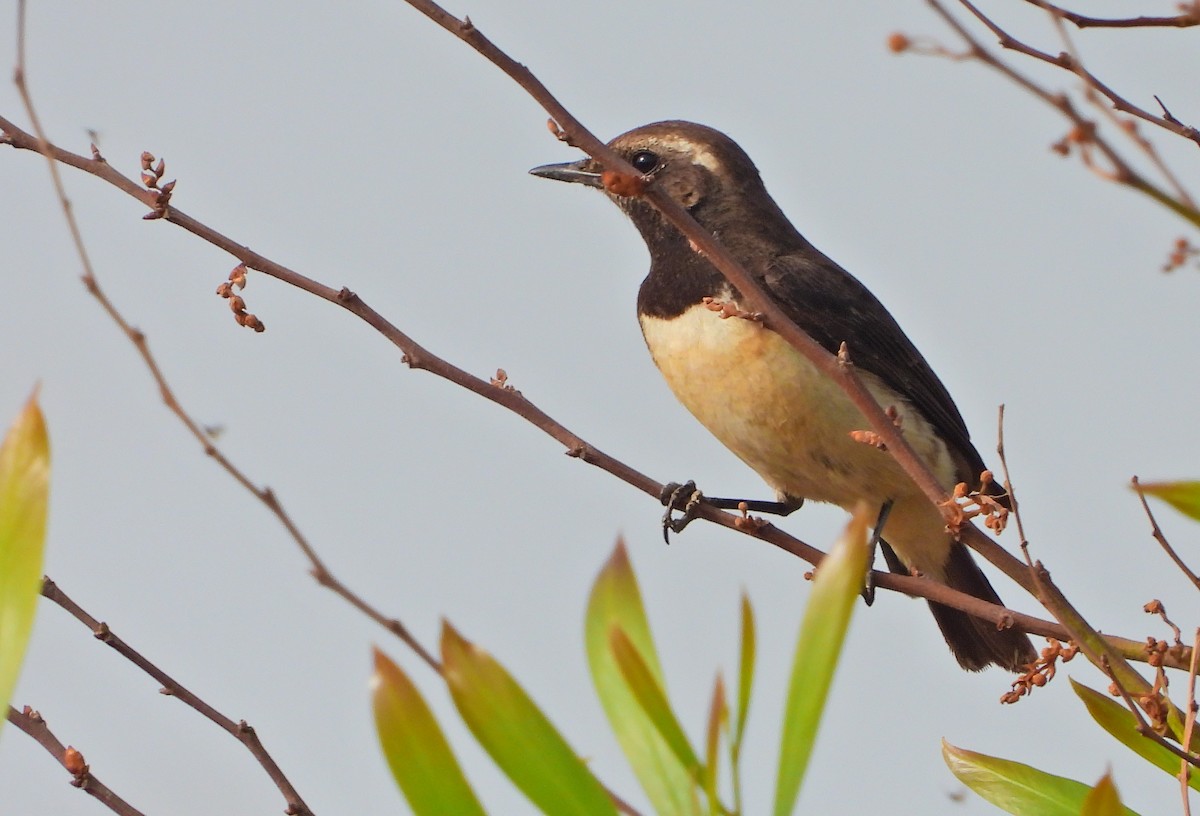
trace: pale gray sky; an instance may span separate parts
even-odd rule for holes
[[[1157,271],[1182,222],[1047,150],[1066,128],[1047,108],[980,67],[886,52],[892,30],[949,36],[923,3],[479,2],[451,6],[534,71],[602,137],[660,118],[689,118],[725,130],[753,156],[776,199],[810,240],[868,284],[892,311],[953,393],[986,459],[993,461],[996,405],[1008,403],[1007,446],[1035,552],[1097,627],[1133,637],[1164,631],[1139,608],[1155,596],[1187,624],[1195,596],[1153,545],[1127,479],[1197,476],[1196,273]],[[430,350],[482,377],[503,366],[518,389],[585,439],[660,480],[694,479],[711,494],[765,496],[761,482],[686,415],[654,371],[637,330],[633,298],[648,261],[637,233],[601,195],[528,177],[527,168],[576,156],[545,133],[545,113],[494,68],[402,3],[30,3],[29,76],[44,122],[58,144],[85,153],[91,128],[112,165],[136,177],[141,150],[165,157],[178,208],[306,275],[354,290]],[[345,312],[255,273],[244,295],[268,331],[242,330],[213,291],[237,262],[166,223],[141,221],[142,206],[94,179],[66,170],[67,183],[99,276],[120,308],[144,331],[183,402],[204,422],[223,426],[222,447],[259,482],[271,485],[336,573],[431,645],[443,615],[510,668],[606,783],[643,804],[591,691],[581,640],[587,588],[621,532],[639,572],[677,711],[698,738],[714,671],[735,665],[738,594],[746,588],[758,612],[760,661],[746,756],[747,813],[763,813],[771,802],[779,719],[791,649],[807,592],[803,563],[745,537],[699,523],[665,548],[655,502],[576,460],[519,418],[429,375],[405,369],[396,350]],[[302,557],[267,512],[206,458],[162,405],[133,350],[86,293],[40,158],[0,150],[0,183],[8,203],[0,227],[7,296],[0,300],[0,414],[6,424],[39,381],[56,457],[47,571],[84,607],[225,714],[250,721],[317,814],[406,813],[377,749],[368,709],[369,645],[380,643],[426,690],[491,813],[532,811],[468,738],[436,680],[404,648],[307,577]],[[1143,813],[1178,812],[1177,785],[1109,740],[1086,716],[1063,678],[1013,708],[996,705],[1007,677],[960,672],[922,603],[884,593],[872,609],[859,607],[800,807],[807,813],[993,813],[983,801],[946,798],[959,787],[941,762],[939,739],[1092,782],[1111,766],[1129,805]],[[57,608],[44,606],[15,702],[40,708],[60,738],[81,748],[96,774],[148,814],[279,813],[283,801],[242,748],[104,647]],[[1191,65],[1196,34],[1174,31],[1078,35],[1094,68],[1147,107],[1158,92],[1185,121],[1200,119]],[[4,815],[99,813],[40,748],[10,727],[0,741]],[[840,510],[810,506],[785,521],[786,530],[826,547],[845,520]],[[1059,48],[1048,25],[1018,3],[990,4],[1050,51]],[[1158,143],[1181,171],[1194,169],[1194,148],[1164,135]],[[1195,529],[1163,509],[1161,520],[1188,557]],[[0,16],[0,66],[13,64],[12,6]],[[24,122],[13,86],[1,83],[0,111]],[[1106,683],[1080,660],[1067,673],[1095,687]],[[1006,601],[1037,611],[1012,585],[996,579]]]

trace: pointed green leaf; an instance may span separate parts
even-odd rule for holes
[[[677,718],[671,708],[664,691],[658,684],[630,639],[620,628],[614,626],[610,631],[610,647],[619,670],[643,711],[649,718],[681,764],[691,772],[696,780],[702,784],[704,770]]]
[[[375,648],[372,701],[375,722],[382,749],[393,776],[416,816],[440,816],[451,813],[463,816],[485,816],[485,812],[474,794],[431,711],[415,686],[399,666]]]
[[[722,731],[728,731],[729,712],[723,678],[718,671],[714,684],[713,692],[710,704],[705,744],[705,766],[707,770],[704,786],[710,813],[720,813],[716,787],[719,774],[718,768],[720,737]]]
[[[7,706],[14,690],[31,632],[42,581],[49,490],[50,460],[48,433],[34,392],[0,444],[0,709]]]
[[[1020,816],[1078,816],[1091,789],[1088,785],[1041,771],[1024,764],[985,755],[955,747],[943,740],[943,757],[948,767],[960,781],[983,798],[1005,811]],[[1137,816],[1132,810],[1122,807],[1116,812],[1123,816]]]
[[[774,810],[775,816],[788,816],[794,807],[817,733],[820,720],[852,613],[862,588],[868,564],[867,527],[874,515],[865,504],[860,504],[844,533],[818,567],[802,623],[794,659],[783,724]]]
[[[585,636],[590,668],[597,692],[615,735],[640,782],[655,812],[661,816],[691,816],[702,812],[693,777],[676,757],[637,700],[621,672],[609,644],[610,631],[616,626],[625,634],[660,688],[665,685],[637,583],[623,543],[618,541],[613,553],[594,583],[588,606]]]
[[[1086,796],[1079,816],[1123,816],[1123,809],[1119,794],[1110,773],[1105,774]]]
[[[1072,688],[1084,703],[1093,719],[1111,735],[1151,764],[1177,778],[1181,765],[1181,759],[1165,747],[1137,731],[1137,720],[1125,706],[1108,696],[1071,679]],[[1189,786],[1200,791],[1200,774],[1193,772],[1189,777]]]
[[[523,690],[500,664],[486,652],[466,640],[448,623],[444,622],[441,641],[443,676],[461,716],[478,741],[515,785],[543,812],[552,816],[616,816],[616,808],[604,788]]]
[[[750,701],[753,680],[756,644],[755,624],[753,610],[747,595],[743,592],[741,598],[741,640],[739,666],[739,678],[736,722],[732,741],[734,756],[740,754],[740,747],[743,739]]]
[[[1196,520],[1200,520],[1200,481],[1174,481],[1168,482],[1139,483],[1141,492],[1158,498],[1168,503],[1180,512]]]

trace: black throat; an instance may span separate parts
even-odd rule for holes
[[[688,240],[646,202],[626,200],[623,207],[640,231],[650,254],[651,264],[649,273],[642,283],[638,294],[638,314],[668,319],[678,316],[707,296],[719,299],[740,299],[740,294],[708,260],[690,245]],[[760,196],[748,201],[738,201],[732,206],[713,206],[716,202],[707,202],[691,210],[693,216],[716,236],[742,266],[755,276],[762,277],[777,257],[795,252],[815,251],[782,214],[764,190]]]

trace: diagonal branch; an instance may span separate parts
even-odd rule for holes
[[[93,775],[82,754],[71,746],[64,746],[51,731],[40,713],[27,706],[20,711],[9,705],[7,716],[8,721],[33,739],[50,753],[72,776],[71,785],[83,790],[119,816],[144,816],[143,812],[132,806]]]
[[[94,618],[71,599],[50,578],[43,581],[42,595],[62,608],[90,629],[96,638],[112,648],[160,684],[162,693],[180,700],[237,739],[256,759],[287,801],[286,813],[290,816],[312,816],[312,812],[260,741],[254,728],[243,720],[235,722],[178,682],[111,631],[107,624]]]
[[[1021,53],[1074,74],[1083,80],[1087,85],[1108,98],[1115,108],[1144,120],[1200,145],[1200,130],[1182,123],[1175,119],[1153,114],[1134,104],[1111,88],[1088,70],[1077,60],[1065,52],[1053,55],[1035,48],[1013,37],[980,10],[969,0],[958,1],[982,24],[996,36],[1001,47]],[[934,0],[930,0],[931,4],[937,5]]]
[[[1128,18],[1098,18],[1077,13],[1043,0],[1026,0],[1026,2],[1050,12],[1080,28],[1128,28],[1151,27],[1171,27],[1182,28],[1200,25],[1200,2],[1193,0],[1189,3],[1180,4],[1181,13],[1173,16],[1140,16]]]

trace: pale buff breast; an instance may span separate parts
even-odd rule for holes
[[[642,330],[653,359],[675,395],[704,426],[780,494],[836,504],[850,510],[859,498],[880,506],[889,498],[894,503],[883,535],[906,564],[939,580],[950,543],[941,515],[887,453],[853,439],[850,432],[868,428],[866,421],[842,391],[778,335],[747,319],[725,318],[699,304],[672,320],[640,316]],[[953,484],[954,467],[945,447],[925,421],[874,375],[860,371],[861,378],[884,407],[893,406],[900,412],[905,436],[948,488]]]
[[[725,318],[699,304],[671,320],[641,316],[641,327],[652,357],[675,395],[706,428],[777,490],[788,495],[851,507],[860,497],[876,502],[908,496],[918,491],[888,454],[852,439],[849,432],[868,428],[866,421],[841,390],[780,337],[753,321],[735,317]],[[944,445],[902,399],[870,373],[859,373],[884,407],[896,406],[907,438],[948,486],[953,484],[953,467]]]

